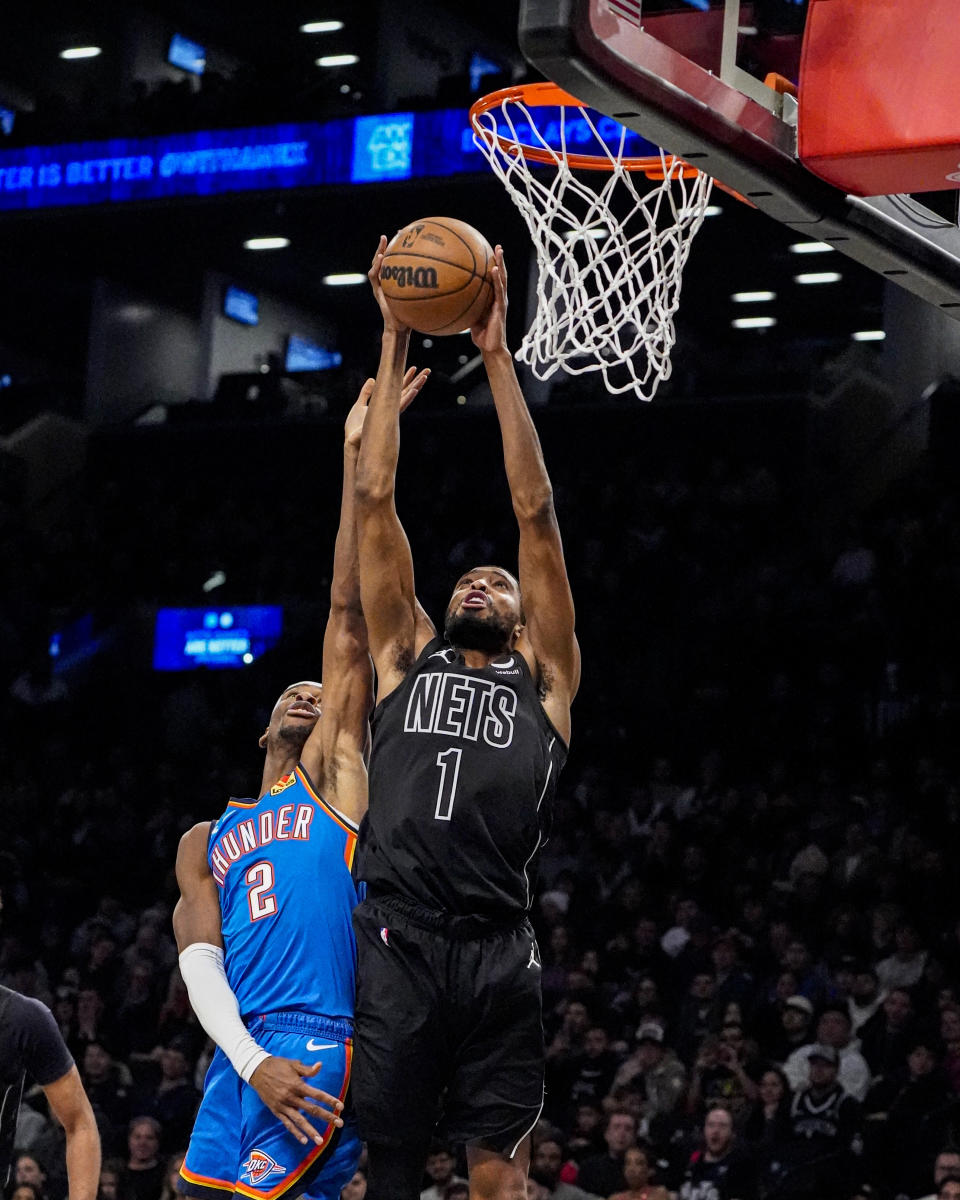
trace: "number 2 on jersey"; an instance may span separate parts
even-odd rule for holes
[[[267,894],[276,882],[273,864],[265,859],[250,867],[243,878],[249,886],[248,899],[251,921],[255,921],[264,917],[275,915],[279,909],[275,895]]]
[[[438,753],[436,762],[441,771],[435,814],[435,819],[449,821],[452,817],[452,813],[458,780],[462,750],[458,748],[451,748]]]

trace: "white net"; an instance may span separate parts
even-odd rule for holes
[[[661,178],[652,181],[624,166],[625,128],[604,117],[604,135],[613,127],[620,138],[611,147],[601,134],[597,117],[585,108],[553,107],[541,110],[508,96],[496,107],[476,115],[474,138],[524,217],[536,249],[538,265],[538,312],[516,355],[541,379],[548,379],[560,368],[571,374],[600,371],[610,393],[632,391],[648,401],[669,375],[682,275],[693,237],[704,220],[713,181],[701,173],[685,173],[680,163],[660,153]],[[576,173],[568,160],[594,154],[606,169]],[[547,160],[545,166],[527,160],[520,146],[532,147]],[[537,128],[537,115],[550,140]]]

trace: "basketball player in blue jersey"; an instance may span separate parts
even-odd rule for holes
[[[501,248],[496,251],[493,307],[470,332],[483,357],[500,425],[507,478],[519,530],[519,574],[491,565],[477,566],[459,578],[446,611],[443,638],[418,623],[411,552],[395,509],[400,400],[409,332],[390,312],[379,284],[383,238],[369,275],[384,321],[381,360],[358,463],[357,494],[361,595],[378,682],[370,767],[370,803],[359,863],[368,896],[354,913],[359,965],[353,1097],[368,1152],[369,1200],[416,1200],[425,1155],[439,1114],[441,1135],[466,1146],[472,1200],[523,1197],[533,1129],[542,1107],[544,1066],[539,957],[529,918],[538,852],[548,831],[551,805],[570,734],[570,709],[581,675],[573,606],[549,481],[537,435],[520,389],[505,338],[506,278]],[[473,494],[479,479],[471,468],[463,486]]]
[[[181,1194],[202,1198],[234,1193],[252,1200],[291,1200],[298,1196],[334,1200],[354,1173],[360,1147],[346,1095],[351,1075],[355,965],[351,916],[357,897],[351,871],[359,823],[367,808],[365,755],[373,676],[359,594],[354,497],[355,469],[363,421],[373,381],[368,381],[347,420],[340,524],[335,547],[330,610],[323,646],[324,687],[308,680],[289,686],[278,699],[260,743],[266,754],[258,800],[232,800],[220,820],[198,824],[182,838],[176,863],[181,895],[173,917],[181,968],[197,1018],[218,1045],[178,1184]],[[411,370],[405,379],[404,406],[411,401],[427,378]]]

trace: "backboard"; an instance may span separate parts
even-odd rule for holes
[[[960,321],[960,228],[910,195],[863,197],[848,195],[812,174],[797,158],[796,102],[790,94],[762,82],[767,70],[792,76],[799,61],[804,6],[785,0],[521,0],[519,46],[530,63],[585,104],[617,120],[741,194],[762,211],[812,240],[821,240]]]

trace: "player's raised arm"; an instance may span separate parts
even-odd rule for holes
[[[414,574],[410,547],[395,508],[395,482],[399,451],[399,421],[404,373],[410,331],[392,315],[384,299],[379,276],[386,240],[381,239],[368,276],[384,320],[380,365],[369,404],[357,467],[356,494],[361,596],[371,650],[378,677],[378,699],[384,699],[401,681],[428,637],[419,616],[414,587]]]
[[[322,1063],[307,1066],[294,1060],[267,1054],[247,1031],[225,971],[220,905],[217,887],[206,857],[211,822],[200,822],[184,834],[177,851],[176,874],[181,894],[172,917],[181,971],[192,1006],[203,1029],[225,1053],[239,1076],[254,1087],[261,1099],[303,1145],[309,1138],[319,1144],[322,1138],[304,1114],[341,1125],[342,1104],[334,1097],[305,1081],[317,1073]]]
[[[373,676],[366,624],[361,603],[355,495],[357,463],[369,401],[375,386],[375,379],[367,379],[345,422],[343,479],[340,521],[335,545],[330,607],[323,648],[323,717],[314,730],[323,747],[322,786],[333,804],[359,824],[367,807],[367,782],[363,759],[368,739],[368,719],[373,697]],[[400,411],[404,410],[421,390],[430,373],[411,367],[403,378]],[[309,771],[308,754],[315,737],[311,734],[302,757]]]
[[[575,613],[554,506],[552,486],[545,466],[539,439],[519,384],[506,340],[507,281],[502,248],[497,246],[494,271],[494,303],[485,318],[471,329],[472,339],[482,353],[501,429],[505,465],[513,506],[519,527],[519,578],[526,625],[518,646],[535,670],[544,693],[544,706],[561,735],[568,740],[570,729],[569,707],[579,686],[580,655],[575,633]]]

